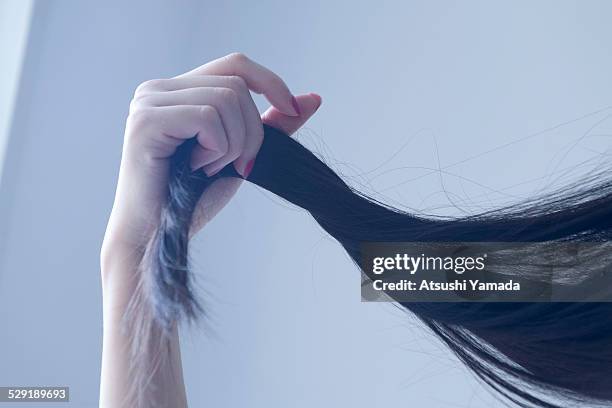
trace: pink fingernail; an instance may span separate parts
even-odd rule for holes
[[[246,180],[250,174],[254,165],[255,160],[253,159],[249,161],[245,167],[243,176]]]
[[[316,99],[317,103],[317,105],[316,109],[317,109],[321,106],[322,100],[321,96],[315,93],[310,93],[310,97],[311,96]]]
[[[299,105],[295,96],[292,96],[292,103],[293,107],[298,115],[299,116],[301,116],[301,111],[299,107]]]

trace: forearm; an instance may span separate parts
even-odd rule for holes
[[[138,253],[128,253],[120,249],[112,251],[105,247],[103,251],[102,269],[103,303],[103,343],[100,400],[100,407],[148,407],[146,401],[154,402],[156,407],[187,407],[182,371],[178,330],[176,326],[163,336],[160,328],[156,324],[140,326],[149,333],[135,333],[134,327],[123,320],[129,304],[137,290],[138,274]],[[139,344],[138,352],[144,353],[138,357],[151,364],[145,364],[146,373],[133,371],[143,370],[143,366],[135,367],[132,342],[137,334],[139,339],[151,339],[150,344]],[[144,379],[145,387],[139,392],[137,379]],[[144,402],[137,405],[133,398],[139,395]],[[163,338],[163,346],[159,347],[159,340]]]

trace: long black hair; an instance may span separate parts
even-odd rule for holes
[[[604,173],[592,174],[579,184],[545,197],[484,213],[461,218],[432,218],[406,213],[369,197],[349,186],[331,168],[298,142],[272,127],[266,126],[264,142],[247,180],[308,211],[320,226],[341,244],[355,262],[359,263],[361,242],[503,242],[608,241],[612,235],[612,179]],[[522,407],[559,407],[612,405],[612,302],[527,303],[447,303],[403,302],[401,306],[418,317],[429,328],[483,381],[511,401]],[[205,189],[221,177],[240,177],[231,164],[210,179],[201,171],[192,172],[188,166],[194,139],[179,147],[172,159],[168,201],[162,212],[159,228],[149,244],[142,266],[141,290],[128,314],[128,321],[146,331],[145,324],[156,324],[162,334],[179,321],[195,319],[203,311],[192,288],[188,257],[189,229],[195,206]],[[150,320],[133,315],[138,311],[141,315],[145,307]],[[143,337],[135,337],[135,348],[142,347]]]

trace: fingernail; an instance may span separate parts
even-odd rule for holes
[[[243,176],[246,180],[250,174],[252,170],[255,160],[253,159],[246,164],[243,174]]]
[[[316,99],[317,103],[316,109],[317,109],[321,106],[322,100],[321,96],[315,93],[310,93],[310,97],[311,96]]]
[[[292,104],[294,109],[298,116],[301,116],[301,111],[299,107],[299,105],[295,96],[292,96]]]

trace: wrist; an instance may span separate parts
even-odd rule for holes
[[[100,251],[100,268],[103,288],[107,286],[113,276],[119,276],[123,278],[129,278],[137,275],[146,247],[145,241],[136,241],[125,235],[106,232]]]

